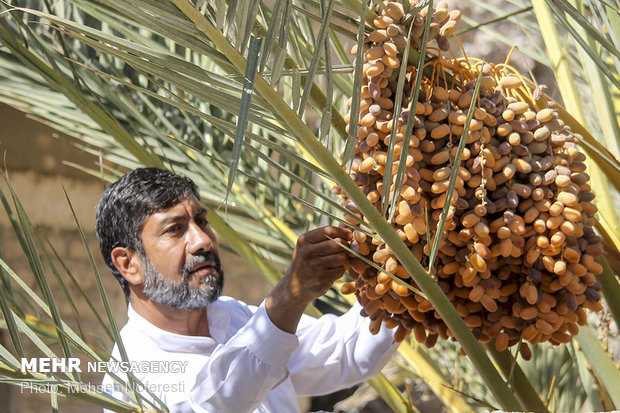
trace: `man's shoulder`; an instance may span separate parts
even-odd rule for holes
[[[249,305],[246,303],[233,297],[227,296],[221,296],[211,305],[217,308],[224,310],[229,313],[232,319],[247,319],[251,317],[256,311],[258,307],[251,305]]]
[[[161,329],[150,323],[130,308],[129,311],[129,319],[126,325],[120,330],[120,334],[124,343],[128,353],[135,353],[139,355],[144,353],[144,349],[152,347],[157,348],[161,347],[161,342],[167,342],[171,337],[175,342],[178,338],[175,334]],[[222,330],[224,335],[229,336],[234,333],[244,325],[254,314],[257,311],[258,307],[246,303],[233,297],[225,296],[221,296],[205,309],[208,315],[210,327],[214,329],[218,329]]]

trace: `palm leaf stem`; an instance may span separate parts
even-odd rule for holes
[[[587,365],[586,358],[584,354],[575,348],[579,345],[572,342],[567,345],[567,350],[575,362],[578,371],[579,377],[588,396],[587,403],[582,410],[585,411],[603,411],[604,409],[601,395],[598,388],[600,388],[596,383],[596,377],[593,377]]]
[[[486,348],[502,371],[504,376],[512,389],[523,404],[536,412],[548,412],[547,407],[541,399],[539,394],[512,355],[507,349],[501,352],[496,350],[494,343],[488,343]]]
[[[508,19],[509,21],[513,17],[526,12],[532,10],[532,6],[527,6],[522,8],[505,14],[482,22],[468,27],[457,32],[457,36],[461,36],[467,32],[474,31],[480,28],[494,23],[501,22]]]
[[[591,88],[593,93],[597,98],[592,100],[596,109],[598,126],[602,129],[600,136],[612,153],[617,153],[620,148],[620,127],[614,106],[609,83],[597,68],[592,59],[581,44],[577,47],[583,69],[583,72]],[[587,45],[590,51],[596,51],[597,47],[595,42],[597,38],[592,35],[597,32],[589,25],[590,31],[583,27],[573,20],[569,19],[568,23],[571,24]]]
[[[97,319],[99,323],[104,329],[108,337],[113,338],[112,333],[101,317],[100,312],[96,309],[86,293],[80,284],[73,275],[65,263],[61,258],[59,254],[50,241],[46,240],[49,247],[56,258],[60,263],[72,282],[73,287],[77,289],[80,293],[84,300],[91,310],[93,314]]]
[[[613,73],[609,69],[608,65],[603,61],[595,50],[591,49],[584,38],[579,34],[578,30],[573,25],[569,24],[575,20],[570,17],[566,17],[558,22],[568,31],[574,41],[580,46],[580,50],[587,55],[597,68],[600,73],[605,75],[610,82],[617,88],[620,87],[620,80],[616,79]],[[555,3],[551,1],[548,4],[553,10],[556,15],[563,15],[562,8],[558,7]]]
[[[408,406],[407,400],[403,397],[396,387],[382,374],[368,380],[368,383],[373,387],[394,413],[417,413],[417,409],[414,410]]]
[[[336,106],[332,104],[331,111],[332,115],[331,120],[332,129],[345,141],[347,137],[345,130],[346,122]],[[309,94],[309,103],[313,106],[319,108],[325,107],[327,98],[319,86],[313,81]],[[284,63],[283,67],[288,70],[296,71],[300,71],[301,87],[305,89],[308,81],[308,75],[306,70],[302,70],[293,58],[287,54],[284,58]],[[256,29],[256,34],[262,36],[266,35],[268,32],[266,28],[261,24],[257,22]]]
[[[608,307],[613,317],[617,324],[620,324],[620,300],[616,299],[620,296],[620,283],[619,283],[616,275],[609,264],[608,260],[604,257],[600,257],[599,261],[603,268],[603,273],[597,276],[597,281],[602,285],[602,293],[605,299],[607,307]]]
[[[552,65],[566,109],[570,112],[579,124],[586,125],[586,118],[581,104],[582,100],[577,91],[565,49],[562,45],[549,6],[545,0],[531,0]],[[600,213],[608,223],[618,223],[614,203],[608,190],[608,182],[601,170],[592,160],[586,160],[592,184],[598,189],[597,196],[597,204]],[[615,232],[619,231],[616,225]]]
[[[588,324],[580,328],[579,333],[575,336],[574,340],[578,342],[580,350],[586,355],[600,381],[605,387],[616,408],[620,405],[620,371],[611,359],[609,354],[602,348],[600,342]]]
[[[72,351],[62,331],[60,313],[50,286],[35,242],[34,229],[14,191],[10,181],[7,181],[19,221],[26,244],[26,248],[25,253],[32,258],[33,265],[32,268],[36,281],[50,310],[50,315],[52,319],[57,327],[57,337],[63,351],[64,356],[69,358],[72,357]],[[80,380],[79,372],[74,372],[74,379]],[[20,320],[15,320],[19,323]]]
[[[457,413],[470,412],[472,408],[459,393],[453,391],[448,377],[445,376],[437,364],[430,356],[420,343],[411,343],[403,342],[400,346],[398,351],[410,367],[414,369],[418,376],[422,377],[432,390],[442,401],[445,407],[452,413]]]

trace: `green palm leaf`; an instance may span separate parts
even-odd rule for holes
[[[80,168],[111,183],[123,170],[143,165],[159,165],[191,177],[199,184],[215,230],[268,281],[275,283],[286,265],[299,232],[327,221],[339,222],[354,215],[334,201],[330,188],[337,182],[371,223],[367,225],[386,241],[426,295],[431,300],[470,357],[478,382],[482,376],[494,396],[484,394],[485,403],[511,409],[540,409],[540,396],[548,389],[533,388],[517,364],[510,367],[518,386],[519,402],[445,296],[403,244],[383,216],[376,211],[342,168],[351,159],[358,115],[362,49],[354,68],[344,52],[359,34],[359,46],[368,22],[377,17],[366,1],[353,0],[252,2],[215,0],[162,2],[154,0],[74,0],[55,3],[50,11],[37,1],[27,2],[27,8],[3,8],[0,25],[0,100],[38,117],[42,121],[78,139],[80,149],[100,155],[105,164]],[[568,61],[574,66],[577,55],[590,58],[587,69],[597,71],[589,82],[604,91],[606,84],[617,86],[617,18],[608,6],[587,1],[582,8],[565,1],[550,1],[564,28],[582,50],[570,50]],[[515,22],[529,39],[541,39],[538,26],[520,17],[531,8],[512,0],[514,13],[485,4],[492,16],[473,16],[469,23],[478,30],[486,30],[510,45],[512,41],[488,22]],[[24,330],[12,310],[10,289],[2,289],[2,313],[17,349]],[[601,128],[609,143],[617,142],[617,101],[608,87],[603,111],[609,115]],[[608,178],[618,174],[617,151],[608,144],[609,154],[589,141],[591,153]],[[395,386],[375,379],[374,383],[391,403],[406,412],[406,398],[398,396]],[[463,398],[433,384],[436,393],[449,405],[470,406]],[[265,36],[259,59],[245,59],[252,36]],[[256,72],[248,63],[258,65],[251,103],[243,90],[243,75]],[[521,50],[544,65],[551,61],[536,46],[522,45]],[[351,129],[348,139],[341,111],[348,97],[352,97]],[[89,346],[73,333],[66,333],[82,352]],[[597,361],[601,374],[609,384],[612,377],[602,361]],[[228,196],[226,221],[216,209]],[[404,343],[410,361],[415,359],[415,347]],[[433,377],[448,377],[433,370],[441,368],[429,363]],[[10,365],[12,355],[1,352],[3,362]],[[345,304],[344,297],[334,294],[330,298]],[[36,253],[32,250],[28,255],[34,264]],[[600,135],[595,128],[586,138]],[[19,232],[25,246],[29,237]],[[563,391],[560,382],[552,394]],[[53,325],[62,326],[62,320],[54,319]],[[588,358],[604,359],[598,353]],[[610,228],[618,240],[618,229]],[[502,366],[506,378],[507,361]],[[342,163],[337,159],[344,149]]]

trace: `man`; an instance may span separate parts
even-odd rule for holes
[[[157,397],[173,412],[276,412],[281,413],[298,412],[297,397],[324,394],[353,385],[377,374],[397,347],[388,328],[373,337],[368,330],[368,319],[360,316],[361,307],[357,305],[340,318],[330,315],[315,319],[302,314],[306,306],[327,291],[334,281],[343,274],[348,265],[346,253],[337,243],[350,242],[352,234],[346,229],[329,226],[310,231],[299,238],[287,272],[258,309],[228,297],[220,297],[224,279],[219,259],[216,238],[209,226],[206,211],[200,203],[198,189],[191,180],[157,168],[139,168],[128,173],[106,189],[97,207],[96,226],[103,257],[129,299],[128,322],[120,334],[130,363],[156,362],[183,367],[172,371],[132,371],[152,395]],[[117,383],[112,395],[127,400],[131,392]],[[104,387],[110,387],[116,382],[106,375]],[[112,357],[121,361],[119,349],[116,345]]]

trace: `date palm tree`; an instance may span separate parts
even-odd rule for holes
[[[192,178],[200,186],[212,225],[228,246],[272,284],[280,278],[300,231],[326,223],[346,223],[357,218],[335,198],[331,188],[338,184],[367,219],[369,227],[386,242],[445,321],[468,356],[465,360],[454,343],[440,342],[441,352],[427,350],[409,339],[402,343],[396,360],[400,373],[394,377],[379,376],[369,382],[395,412],[415,411],[415,403],[401,389],[402,378],[412,374],[421,377],[451,412],[493,407],[516,411],[603,409],[620,406],[620,380],[617,366],[598,342],[590,327],[582,328],[571,344],[554,349],[538,347],[530,363],[478,343],[446,296],[402,242],[385,217],[372,206],[347,173],[356,137],[346,131],[347,99],[359,96],[362,76],[361,59],[353,60],[348,51],[368,30],[383,2],[362,0],[193,0],[57,0],[19,0],[0,4],[0,99],[74,138],[81,149],[99,157],[98,165],[75,166],[109,183],[123,172],[141,165],[167,168]],[[552,69],[572,126],[581,133],[599,208],[597,227],[611,252],[620,248],[616,202],[620,168],[617,158],[620,144],[619,119],[620,28],[617,1],[532,0],[531,4],[507,0],[493,3],[476,2],[487,14],[464,16],[469,30],[512,42],[494,24],[511,25],[528,39],[518,48],[537,62]],[[71,392],[71,386],[83,382],[79,375],[51,376],[19,371],[25,338],[49,356],[82,354],[94,360],[107,360],[106,350],[97,347],[62,319],[41,261],[62,268],[62,260],[34,230],[13,191],[2,198],[43,294],[37,295],[1,260],[3,280],[0,290],[3,323],[13,347],[0,347],[0,376],[9,383],[55,383],[51,396],[53,410],[60,395],[121,411],[166,410],[162,404],[148,402],[136,391],[133,404],[118,402],[93,391]],[[616,321],[620,320],[620,289],[615,270],[602,258],[604,271],[600,278],[607,307]],[[118,338],[118,330],[94,262],[93,269],[107,313],[100,320],[111,342]],[[352,304],[334,288],[321,300],[337,312]],[[425,54],[410,50],[410,64],[417,65]],[[463,383],[478,383],[475,394],[458,386]],[[433,1],[422,0],[414,9],[433,8]],[[574,91],[588,89],[589,100]],[[455,364],[459,367],[452,378],[448,369]],[[77,283],[69,271],[65,283]],[[538,41],[545,49],[530,46]]]

